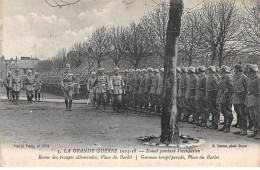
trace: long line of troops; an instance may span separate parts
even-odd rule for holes
[[[192,123],[198,126],[226,132],[230,132],[230,127],[233,121],[232,104],[237,115],[237,123],[233,126],[239,128],[234,134],[244,136],[244,135],[256,139],[260,139],[260,78],[258,74],[258,66],[254,64],[249,64],[244,68],[238,64],[234,66],[235,75],[231,75],[231,68],[224,65],[221,68],[213,66],[206,67],[202,66],[196,68],[192,66],[188,67],[176,68],[177,92],[177,120]],[[151,113],[161,113],[162,109],[163,79],[164,69],[153,69],[153,68],[130,70],[125,70],[122,75],[118,73],[120,68],[116,67],[112,70],[113,75],[105,75],[105,68],[101,68],[96,72],[92,72],[86,83],[90,101],[97,110],[102,103],[104,111],[111,100],[114,112],[120,112],[121,108]],[[77,82],[70,68],[70,64],[66,64],[66,68],[61,77],[61,87],[64,93],[66,110],[71,111],[73,96]],[[30,70],[24,82],[26,89],[28,103],[32,102],[33,95],[32,86],[35,91],[36,98],[40,99],[39,93],[40,89],[36,87],[42,84],[40,81],[35,81],[38,76],[33,78]],[[12,91],[12,100],[17,104],[21,89],[17,89],[17,85],[20,81],[16,73],[10,80],[8,86]],[[211,125],[207,125],[210,114],[212,115]],[[220,112],[224,117],[224,122],[220,122]],[[247,135],[247,130],[252,130],[251,134]],[[220,129],[218,125],[223,125]]]

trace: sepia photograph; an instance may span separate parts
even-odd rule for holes
[[[0,167],[7,167],[260,167],[260,161],[260,0],[18,0],[0,0]]]

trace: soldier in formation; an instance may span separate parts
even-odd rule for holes
[[[5,85],[7,93],[7,97],[9,101],[10,100],[12,99],[12,84],[10,83],[12,78],[12,72],[10,71],[8,71],[8,74],[5,80]]]
[[[33,75],[32,76],[32,72],[31,70],[27,70],[27,74],[25,78],[24,84],[26,92],[27,97],[27,101],[29,104],[32,103],[32,100],[34,96],[34,94],[33,94],[35,90],[35,79]]]
[[[17,105],[20,103],[18,103],[19,101],[20,93],[22,89],[22,85],[23,83],[22,78],[19,74],[19,70],[16,69],[15,72],[14,76],[13,74],[10,82],[10,84],[12,87],[12,102]]]
[[[35,101],[40,101],[41,99],[41,94],[42,80],[40,77],[38,72],[36,72],[35,75]]]

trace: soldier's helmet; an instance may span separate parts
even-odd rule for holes
[[[234,66],[235,70],[238,70],[242,72],[243,70],[243,69],[242,65],[238,64],[237,64]]]
[[[129,73],[129,70],[127,69],[125,69],[125,73]]]
[[[68,62],[65,66],[66,68],[70,68],[70,64]]]
[[[194,73],[196,72],[195,67],[191,66],[189,68],[188,66],[188,71]]]
[[[164,68],[161,68],[160,71],[163,72],[164,72]]]
[[[181,70],[182,73],[187,73],[188,71],[186,67],[182,67]]]
[[[155,74],[156,73],[159,73],[159,70],[158,69],[154,69]]]
[[[27,69],[27,73],[31,73],[33,72],[29,69],[28,71]]]
[[[91,75],[96,75],[96,72],[91,72]]]
[[[35,75],[39,75],[39,73],[37,72],[35,72]]]
[[[10,71],[8,71],[8,74],[12,74],[12,72]]]
[[[180,67],[177,67],[176,69],[177,73],[180,73],[181,71]]]
[[[206,67],[204,66],[200,66],[198,69],[198,71],[203,72],[207,71],[206,70]]]
[[[148,66],[147,71],[151,71],[152,73],[153,69],[154,68],[149,67]]]
[[[142,69],[142,70],[140,71],[144,73],[148,71],[146,69]]]
[[[119,69],[116,65],[112,70],[112,72],[119,71]]]
[[[231,69],[230,71],[230,67],[224,65],[221,67],[221,71],[223,71],[227,73],[230,73]]]
[[[254,71],[257,72],[258,70],[258,66],[255,64],[250,64],[249,68]]]
[[[14,71],[17,73],[19,73],[19,70],[17,69]]]
[[[210,70],[210,71],[215,73],[216,71],[216,70],[215,66],[210,66],[209,65],[208,70]]]
[[[141,70],[139,69],[134,70],[137,72],[141,72]]]

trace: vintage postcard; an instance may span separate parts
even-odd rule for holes
[[[13,166],[26,167],[30,166],[45,167],[69,167],[73,166],[94,167],[219,167],[227,166],[240,167],[260,167],[260,161],[260,14],[260,0],[255,0],[0,0],[0,143],[0,166],[7,167]]]

